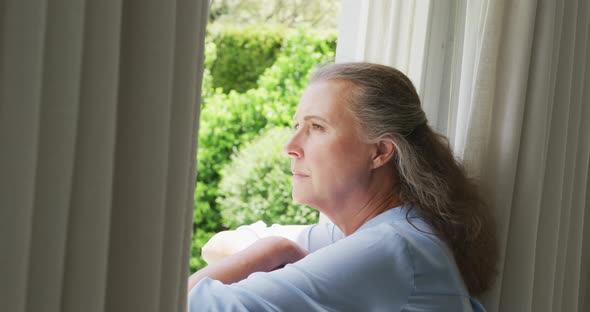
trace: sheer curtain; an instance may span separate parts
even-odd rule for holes
[[[185,311],[186,283],[190,245],[192,204],[195,176],[196,129],[198,122],[198,98],[202,67],[204,34],[208,13],[208,1],[31,1],[8,0],[0,2],[0,217],[0,311]]]
[[[337,61],[364,60],[396,66],[406,72],[417,85],[430,121],[440,131],[448,135],[458,157],[462,158],[473,175],[479,177],[496,215],[502,255],[499,265],[500,271],[495,287],[482,298],[489,311],[590,311],[590,210],[589,191],[590,129],[587,121],[590,117],[590,41],[589,36],[590,4],[585,0],[478,1],[378,0],[362,2],[343,0]],[[401,54],[410,56],[404,58],[390,57]],[[401,23],[396,18],[401,15],[405,17]]]

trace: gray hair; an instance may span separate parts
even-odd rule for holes
[[[426,116],[420,105],[420,100],[412,83],[405,75],[396,69],[381,65],[366,63],[346,63],[323,67],[315,71],[310,78],[312,83],[319,80],[338,80],[352,82],[354,86],[351,91],[351,107],[368,140],[372,141],[386,134],[398,134],[402,136],[408,135],[418,126],[427,123]]]

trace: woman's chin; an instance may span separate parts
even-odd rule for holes
[[[293,192],[292,195],[292,199],[295,204],[305,205],[310,206],[312,206],[309,197],[304,195],[305,194],[299,194],[295,192]]]

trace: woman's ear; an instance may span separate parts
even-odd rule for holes
[[[388,163],[393,157],[396,151],[396,147],[393,139],[389,136],[383,138],[378,142],[376,144],[375,154],[373,155],[372,162],[372,169],[376,169]]]

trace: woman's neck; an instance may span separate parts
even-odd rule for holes
[[[371,189],[373,191],[359,191],[358,194],[351,194],[338,203],[331,209],[319,209],[330,218],[333,223],[341,229],[343,233],[347,236],[353,233],[368,221],[382,213],[393,208],[403,205],[403,201],[398,198],[394,183],[383,183]]]

